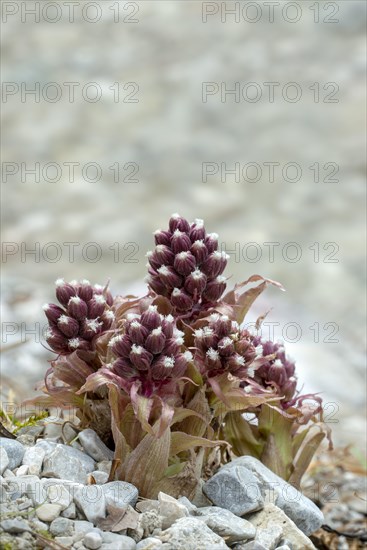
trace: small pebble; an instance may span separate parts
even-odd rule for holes
[[[72,547],[74,540],[73,542],[73,537],[65,536],[58,536],[60,537],[55,537],[55,542],[63,546],[68,548]]]
[[[50,526],[50,531],[52,535],[57,536],[71,536],[74,532],[74,522],[70,519],[62,517],[58,517],[53,520]]]
[[[5,448],[1,446],[0,447],[0,475],[3,475],[4,471],[8,468],[9,464],[9,459]]]
[[[15,519],[8,519],[1,521],[0,525],[3,530],[9,533],[13,534],[17,534],[22,533],[27,531],[30,532],[31,530],[27,522],[26,521],[14,518]]]
[[[57,504],[54,504],[46,503],[36,508],[36,514],[38,518],[42,521],[50,522],[57,518],[59,515],[61,511],[61,506]]]
[[[102,544],[102,537],[99,533],[98,531],[90,531],[90,532],[86,534],[83,540],[83,544],[89,549],[92,550],[97,550]]]
[[[144,539],[137,544],[136,549],[137,550],[152,550],[159,549],[162,545],[162,541],[159,539],[153,537],[149,537],[145,539]]]
[[[16,468],[21,465],[23,457],[25,452],[25,448],[22,444],[15,440],[6,438],[0,437],[0,447],[4,448],[7,454],[9,462],[8,469],[12,470]]]

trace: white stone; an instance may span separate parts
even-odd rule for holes
[[[102,550],[136,550],[136,542],[130,537],[122,535],[117,535],[119,538],[116,537],[113,541],[114,542],[103,542],[102,546],[99,548]]]
[[[44,448],[35,446],[33,447],[28,447],[25,452],[23,458],[22,464],[30,467],[28,473],[31,475],[39,475],[41,471],[44,458],[45,458],[46,452]]]
[[[247,519],[258,529],[266,529],[274,524],[282,526],[283,536],[295,549],[310,550],[316,550],[313,544],[310,540],[295,524],[282,510],[273,504],[266,504],[264,509],[256,513],[247,516]]]
[[[0,475],[3,475],[4,471],[8,468],[9,464],[9,459],[5,448],[4,447],[0,447]]]
[[[159,514],[162,518],[162,530],[164,530],[171,526],[176,520],[185,517],[189,516],[189,513],[186,506],[174,498],[160,491],[158,495],[159,507]]]
[[[86,534],[83,540],[83,543],[88,549],[93,550],[97,550],[102,544],[102,537],[99,533],[98,531],[93,530]]]
[[[226,540],[229,545],[237,542],[253,539],[256,533],[256,528],[248,521],[237,516],[228,510],[213,506],[198,509],[197,519],[204,521],[209,528],[217,534]]]
[[[95,461],[87,455],[76,449],[66,445],[58,444],[52,452],[44,458],[42,474],[45,477],[53,477],[83,483],[87,483],[87,475],[95,469]]]
[[[62,511],[68,508],[73,501],[72,492],[68,488],[68,487],[59,483],[54,483],[50,484],[44,483],[43,485],[46,496],[48,502],[60,505]]]
[[[42,521],[50,522],[57,518],[59,515],[61,511],[61,506],[55,504],[46,503],[36,508],[36,514],[38,518]]]
[[[16,469],[16,475],[17,477],[29,474],[29,466],[27,465],[22,465]]]
[[[127,505],[135,506],[138,496],[138,492],[137,488],[133,485],[127,482],[121,481],[114,481],[98,486],[93,487],[99,487],[102,491],[106,499],[106,503],[115,506],[120,507],[124,507]]]
[[[15,439],[11,439],[2,437],[0,437],[0,447],[4,448],[7,454],[9,463],[8,468],[13,471],[16,468],[21,465],[24,453],[25,453],[25,447]]]
[[[154,550],[158,549],[162,546],[162,542],[160,539],[153,537],[148,537],[139,542],[136,547],[136,550]]]
[[[257,528],[256,535],[256,541],[262,545],[269,550],[274,550],[277,546],[281,539],[282,539],[283,531],[281,526],[275,523],[269,523],[266,528]]]
[[[74,502],[71,502],[70,505],[61,512],[61,515],[69,519],[75,519],[76,517],[76,507]]]
[[[50,526],[50,533],[55,536],[69,536],[73,535],[74,531],[74,522],[70,519],[62,517],[58,517],[54,520],[53,520]]]
[[[55,542],[65,547],[70,548],[72,547],[74,540],[73,542],[73,537],[67,536],[59,536],[54,538]]]
[[[85,486],[77,487],[74,491],[74,500],[78,509],[82,511],[89,522],[96,523],[100,519],[104,518],[106,514],[106,502],[105,495],[101,488],[105,486],[95,485]]]
[[[177,520],[173,525],[162,533],[159,537],[162,542],[170,544],[169,548],[173,548],[176,550],[198,550],[199,548],[203,548],[213,550],[227,549],[228,547],[223,539],[213,532],[204,522],[192,517],[186,517]]]

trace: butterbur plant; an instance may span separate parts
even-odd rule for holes
[[[148,253],[148,292],[144,297],[112,296],[108,286],[92,286],[87,280],[67,282],[61,279],[56,282],[57,304],[46,304],[44,309],[49,325],[45,339],[50,349],[57,354],[46,374],[42,389],[45,394],[32,401],[44,405],[76,409],[81,428],[92,427],[115,452],[116,478],[135,483],[143,497],[154,498],[160,490],[176,496],[194,497],[200,478],[210,475],[217,466],[243,454],[255,456],[285,479],[298,485],[315,451],[328,432],[322,418],[322,401],[318,395],[300,395],[294,362],[288,358],[282,344],[262,340],[260,336],[243,328],[244,319],[252,304],[269,284],[282,289],[279,283],[254,275],[225,294],[227,278],[224,274],[228,259],[226,253],[218,250],[218,235],[206,232],[202,219],[191,223],[175,213],[169,221],[168,229],[154,232],[155,248]]]

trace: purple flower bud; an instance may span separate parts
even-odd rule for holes
[[[106,310],[100,318],[102,322],[102,329],[103,331],[108,330],[110,329],[115,319],[115,315],[113,311],[111,310]]]
[[[176,229],[173,234],[172,236],[171,243],[171,247],[174,254],[177,254],[181,252],[190,250],[192,244],[191,241],[189,237],[186,233],[182,232],[178,229]]]
[[[232,326],[232,322],[227,315],[220,315],[215,322],[213,326],[214,329],[219,338],[222,338],[230,335],[231,334]]]
[[[282,389],[282,391],[284,395],[286,401],[290,400],[293,397],[296,390],[297,384],[297,380],[295,377],[291,376],[284,385]]]
[[[67,340],[63,334],[56,328],[49,328],[46,332],[45,337],[47,342],[54,351],[61,354],[68,353],[68,347]]]
[[[163,318],[162,324],[161,324],[163,332],[167,339],[172,338],[173,334],[174,323],[174,319],[172,315],[168,315]]]
[[[245,358],[242,356],[238,354],[234,354],[228,359],[227,366],[231,373],[236,374],[240,374],[240,370],[241,372],[245,367]]]
[[[58,300],[63,306],[67,305],[71,297],[76,296],[77,292],[76,293],[76,288],[70,284],[65,282],[64,279],[59,279],[55,281],[56,287],[56,296]]]
[[[210,370],[218,369],[222,367],[221,359],[218,351],[211,347],[207,350],[206,355],[206,362]]]
[[[185,279],[185,288],[193,297],[196,293],[199,297],[206,287],[207,279],[206,275],[198,269],[196,269]]]
[[[152,251],[148,251],[146,254],[147,259],[148,257],[148,262],[147,267],[151,266],[154,269],[152,270],[156,270],[161,266],[162,262],[159,261],[157,257],[157,253]]]
[[[127,328],[127,332],[130,337],[131,341],[135,344],[140,345],[144,344],[145,340],[147,337],[149,333],[148,329],[144,326],[137,320],[135,319],[136,320],[132,320]]]
[[[204,221],[200,219],[196,219],[194,224],[192,224],[191,229],[189,235],[192,242],[199,240],[203,240],[205,237],[206,232],[204,226]]]
[[[162,265],[157,271],[158,274],[162,282],[167,286],[173,288],[177,287],[181,287],[182,282],[181,278],[171,266]]]
[[[78,286],[77,288],[77,292],[79,297],[86,302],[87,302],[92,299],[93,295],[93,288],[88,280],[82,280]]]
[[[102,294],[97,294],[92,297],[88,304],[88,316],[91,318],[95,318],[101,316],[105,310],[106,306],[107,305],[106,300]]]
[[[213,233],[206,235],[205,241],[204,241],[209,253],[211,253],[217,250],[218,246],[218,238],[219,238],[218,234],[214,233]]]
[[[218,336],[211,327],[205,326],[203,328],[199,329],[194,332],[195,342],[195,346],[201,349],[216,348],[218,341]]]
[[[218,276],[217,278],[207,284],[205,291],[203,294],[203,298],[208,302],[215,302],[219,300],[225,290],[226,286],[226,278],[222,276]]]
[[[275,382],[279,387],[286,383],[287,377],[285,369],[283,363],[278,359],[276,359],[276,360],[272,362],[269,369],[268,370],[268,379]]]
[[[173,368],[172,375],[173,376],[177,379],[181,377],[185,374],[189,360],[191,360],[192,356],[190,352],[185,352],[185,353],[177,355],[175,359],[175,363]]]
[[[82,326],[81,333],[80,333],[83,338],[87,340],[92,340],[95,336],[101,332],[102,328],[102,322],[97,319],[85,319],[83,322]]]
[[[179,253],[175,256],[174,263],[174,267],[177,272],[182,275],[185,276],[189,275],[196,267],[196,260],[194,256],[188,251],[184,251]]]
[[[148,370],[150,366],[153,359],[153,355],[146,350],[141,346],[134,345],[133,343],[129,357],[132,363],[137,369],[142,370]]]
[[[100,285],[94,285],[93,289],[95,295],[103,295],[106,301],[109,306],[112,306],[114,301],[111,293],[109,289]]]
[[[145,342],[145,348],[153,354],[157,354],[161,353],[165,345],[166,338],[162,330],[162,326],[152,330]]]
[[[154,379],[159,380],[163,380],[171,376],[175,363],[175,357],[171,356],[161,355],[154,363],[152,366],[152,375]]]
[[[154,232],[155,244],[158,245],[163,245],[170,246],[171,234],[169,231],[166,231],[158,230]]]
[[[230,337],[226,336],[220,340],[218,344],[218,350],[221,356],[224,357],[228,357],[234,353],[235,349],[233,340]]]
[[[178,288],[174,288],[171,295],[171,302],[174,307],[179,311],[183,312],[192,310],[193,305],[193,301],[189,294],[188,295],[185,291]]]
[[[58,306],[54,304],[44,304],[43,309],[47,318],[49,322],[53,325],[57,324],[59,317],[65,313],[63,309]]]
[[[169,356],[176,356],[181,350],[181,345],[180,341],[181,340],[177,341],[177,338],[171,338],[166,341],[166,342],[164,347],[162,351],[163,351],[164,355]]]
[[[172,265],[175,257],[173,252],[172,251],[168,246],[164,245],[157,245],[153,253],[152,258],[156,265],[159,264],[159,266],[162,265]]]
[[[166,287],[161,280],[159,276],[155,273],[154,274],[150,273],[145,279],[145,281],[150,287],[153,291],[160,295],[166,295],[167,290]]]
[[[227,263],[229,256],[224,252],[214,251],[216,252],[211,253],[202,266],[202,271],[210,278],[214,278],[223,273]]]
[[[161,319],[160,315],[157,310],[157,306],[153,305],[150,305],[147,310],[146,310],[141,314],[140,323],[150,331],[154,329],[159,327],[161,323]]]
[[[78,320],[83,320],[81,319],[87,318],[86,317],[88,313],[88,309],[87,305],[80,297],[76,296],[71,298],[70,297],[67,308],[68,313],[73,317]]]
[[[112,371],[116,374],[122,378],[133,378],[136,373],[136,372],[134,368],[128,360],[123,358],[118,358],[113,362],[112,367]]]
[[[190,230],[190,226],[187,220],[182,217],[178,214],[177,213],[172,215],[169,221],[169,228],[172,233],[177,229],[183,232],[187,232]]]
[[[57,325],[60,331],[68,338],[72,338],[77,336],[79,332],[79,323],[73,318],[64,314],[60,316],[58,320]]]
[[[208,255],[208,250],[203,240],[197,240],[192,244],[191,248],[191,252],[195,258],[198,264],[201,264],[207,259]]]
[[[126,335],[119,335],[114,337],[110,340],[108,344],[112,351],[115,356],[119,356],[124,358],[128,358],[131,350],[132,342],[129,336],[125,334]]]

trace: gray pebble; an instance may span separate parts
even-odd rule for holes
[[[1,446],[0,447],[0,475],[2,475],[9,465],[9,459],[5,448]]]
[[[17,441],[13,439],[4,438],[0,437],[0,447],[4,448],[7,454],[9,462],[9,469],[12,470],[16,468],[21,465],[24,454],[26,449],[22,444]]]
[[[91,429],[85,429],[79,433],[78,439],[84,450],[88,454],[96,461],[108,460],[112,460],[114,456],[114,452],[109,449],[103,442],[99,437],[95,431]]]
[[[97,550],[102,544],[102,537],[98,531],[97,530],[93,530],[86,534],[83,540],[83,543],[88,549],[93,550]]]
[[[52,535],[57,536],[71,536],[74,532],[74,522],[70,519],[63,517],[59,517],[51,522],[50,527],[50,531]]]
[[[31,530],[27,522],[26,521],[14,518],[15,519],[8,519],[1,521],[0,525],[3,530],[9,533],[13,534],[17,534],[25,532],[30,532]]]

